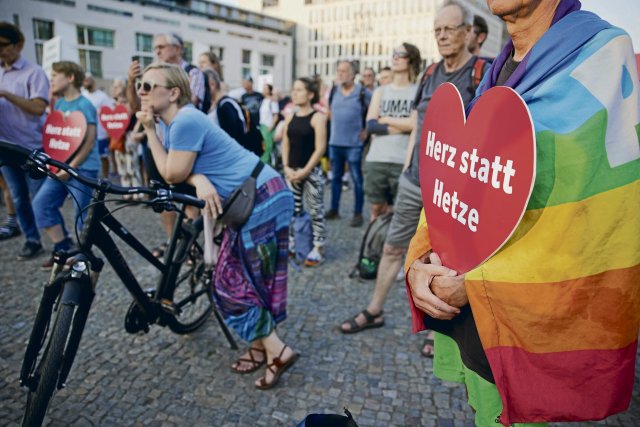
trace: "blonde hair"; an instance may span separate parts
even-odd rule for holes
[[[180,95],[176,101],[179,107],[182,107],[187,104],[191,103],[191,92],[188,74],[178,65],[161,62],[154,62],[146,67],[143,72],[143,74],[150,70],[160,70],[164,76],[166,81],[166,86],[169,88],[178,88],[180,91]]]

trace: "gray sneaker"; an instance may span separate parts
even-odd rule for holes
[[[18,260],[24,260],[32,258],[40,254],[43,250],[41,243],[32,241],[27,241],[22,248],[18,255]]]

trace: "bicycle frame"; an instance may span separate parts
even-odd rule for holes
[[[160,261],[123,225],[116,219],[104,205],[106,193],[97,189],[91,202],[95,205],[90,208],[80,241],[80,252],[88,255],[92,266],[96,258],[92,251],[93,246],[98,247],[150,322],[165,325],[160,308],[168,289],[176,282],[188,250],[196,236],[195,226],[191,224],[183,224],[186,215],[183,210],[178,211],[174,231],[165,258],[166,264]],[[109,232],[113,233],[162,273],[157,285],[153,300],[139,283]],[[177,253],[181,255],[179,259],[173,259]],[[171,308],[165,304],[166,308]]]

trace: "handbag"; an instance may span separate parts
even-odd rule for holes
[[[293,242],[296,261],[300,262],[304,261],[313,248],[313,236],[310,216],[305,211],[301,216],[294,216],[292,225],[293,233]]]
[[[258,163],[253,170],[252,174],[237,188],[232,192],[223,205],[223,211],[218,220],[229,227],[238,230],[246,223],[252,212],[255,202],[257,178],[264,166],[263,162],[258,159]]]

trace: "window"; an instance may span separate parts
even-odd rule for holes
[[[244,50],[243,48],[242,53],[242,74],[243,78],[251,75],[251,51],[249,50]]]
[[[275,55],[263,54],[261,56],[261,62],[260,67],[259,74],[263,75],[266,74],[273,74],[273,70],[275,63]]]
[[[153,62],[154,58],[153,51],[153,35],[149,34],[140,33],[136,33],[136,53],[139,57],[141,66],[144,68]]]
[[[210,46],[209,48],[210,52],[214,53],[218,58],[220,62],[222,62],[224,57],[224,48],[219,46]]]
[[[89,27],[77,26],[77,32],[78,44],[83,45],[114,48],[114,31]]]
[[[42,2],[49,3],[58,4],[71,7],[75,7],[75,1],[71,0],[36,0]]]
[[[88,3],[87,8],[88,10],[98,12],[110,14],[127,17],[132,17],[133,15],[131,12],[115,9],[89,4]]]
[[[95,28],[91,27],[77,26],[77,36],[79,47],[78,52],[79,54],[80,64],[86,71],[99,78],[103,78],[102,67],[102,51],[100,48],[114,48],[114,31],[110,30]]]
[[[85,71],[89,73],[98,78],[103,78],[102,69],[102,52],[98,51],[83,49],[79,49],[79,54],[80,64]]]
[[[51,21],[41,20],[37,19],[33,19],[33,30],[35,42],[36,58],[38,64],[42,66],[42,62],[43,44],[44,42],[54,37],[54,23]]]
[[[193,44],[190,42],[184,41],[183,52],[183,58],[187,63],[191,63],[193,58]]]

